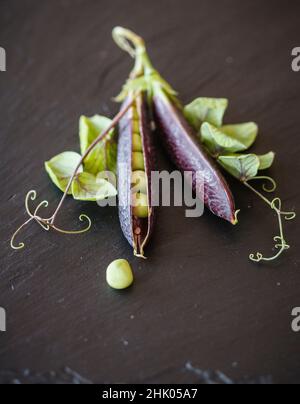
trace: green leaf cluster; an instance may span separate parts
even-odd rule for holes
[[[105,171],[116,172],[117,152],[117,145],[115,139],[114,129],[100,142],[96,145],[82,162],[82,158],[99,135],[107,129],[111,124],[111,120],[105,117],[98,115],[91,117],[81,116],[79,123],[79,134],[81,154],[74,152],[65,152],[58,155],[45,163],[45,168],[53,183],[63,192],[65,192],[72,177],[78,166],[79,168],[70,188],[68,194],[73,196],[74,199],[85,201],[97,201],[116,196],[117,192],[115,186],[105,179],[99,178],[99,174]]]
[[[250,122],[239,124],[223,125],[223,119],[228,106],[228,100],[223,98],[219,99],[211,98],[198,98],[184,108],[184,112],[185,116],[189,122],[197,131],[201,141],[209,152],[229,174],[244,182],[256,177],[259,171],[269,169],[273,164],[275,157],[275,153],[271,152],[264,155],[257,155],[253,153],[247,154],[245,153],[255,142],[257,138],[259,129],[255,122]]]

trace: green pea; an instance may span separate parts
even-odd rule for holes
[[[130,264],[125,259],[120,259],[113,262],[108,266],[106,274],[106,279],[109,286],[114,289],[120,290],[125,289],[132,285],[133,281],[134,281],[133,274]]]
[[[134,120],[133,123],[133,133],[141,134],[140,133],[140,124],[139,120]]]
[[[134,133],[132,137],[132,151],[137,152],[142,152],[143,150],[143,145],[141,136],[137,133]]]
[[[133,195],[132,201],[133,211],[133,215],[141,219],[146,218],[149,216],[148,199],[147,195],[143,193],[136,193],[134,194]]]
[[[148,189],[146,173],[143,171],[138,170],[140,171],[134,171],[132,174],[132,179],[131,184],[133,189],[134,186],[134,192],[139,192],[144,193],[146,194]]]
[[[134,108],[132,112],[132,120],[135,121],[139,121],[139,117],[138,112],[136,108]]]
[[[132,146],[133,152],[142,152],[143,150],[142,144],[142,140],[140,135],[135,133],[134,135],[133,133]]]
[[[133,152],[132,157],[132,170],[135,171],[140,170],[144,171],[145,170],[145,166],[143,153],[139,152]]]

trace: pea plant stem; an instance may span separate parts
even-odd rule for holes
[[[267,204],[273,209],[272,202],[269,200],[263,195],[253,187],[246,181],[243,181],[243,184],[247,187],[258,196]]]
[[[119,47],[130,55],[135,61],[135,65],[133,70],[130,76],[132,80],[144,74],[147,75],[151,74],[155,71],[147,53],[145,42],[142,37],[127,29],[120,27],[115,27],[112,34],[114,40]]]

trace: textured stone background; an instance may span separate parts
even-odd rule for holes
[[[272,266],[255,266],[247,260],[249,252],[259,250],[269,253],[273,247],[272,238],[277,232],[275,216],[257,198],[234,181],[230,181],[238,207],[242,209],[239,226],[234,228],[207,213],[200,219],[185,219],[183,208],[160,209],[155,234],[147,252],[150,260],[143,262],[135,260],[120,230],[116,210],[68,201],[60,218],[61,225],[73,228],[80,213],[85,212],[93,218],[93,228],[87,235],[76,237],[44,233],[34,223],[22,234],[28,247],[22,252],[13,252],[9,246],[10,235],[25,218],[24,195],[33,188],[54,207],[61,195],[50,182],[43,168],[43,162],[63,150],[78,150],[78,119],[81,114],[91,115],[97,113],[113,116],[119,108],[111,99],[117,94],[133,62],[112,43],[111,30],[116,25],[128,26],[144,36],[155,65],[180,93],[184,103],[198,96],[226,96],[231,100],[226,122],[258,121],[261,131],[255,150],[260,152],[277,151],[277,160],[270,174],[278,180],[279,190],[287,209],[299,207],[299,106],[300,74],[291,71],[291,49],[300,45],[299,1],[261,1],[155,0],[151,2],[120,0],[0,0],[0,45],[7,50],[7,73],[0,73],[0,122],[2,195],[1,199],[0,305],[8,311],[7,333],[0,333],[0,372],[2,380],[75,381],[77,373],[90,382],[203,382],[201,370],[220,371],[235,382],[246,379],[279,382],[300,382],[300,335],[291,332],[291,308],[300,305],[299,250],[297,246],[300,234],[296,223],[286,225],[286,235],[293,248]],[[135,270],[136,280],[134,287],[124,293],[115,293],[105,285],[105,269],[112,260],[120,257],[129,258]],[[156,141],[159,169],[172,169],[172,165]]]

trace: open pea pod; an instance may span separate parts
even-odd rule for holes
[[[148,106],[143,94],[139,93],[131,107],[119,123],[118,168],[119,215],[122,230],[127,240],[134,249],[134,254],[139,257],[145,258],[144,251],[153,231],[155,211],[152,205],[151,180],[151,172],[155,169],[152,136]],[[133,101],[133,96],[129,94],[124,102],[125,105]]]

